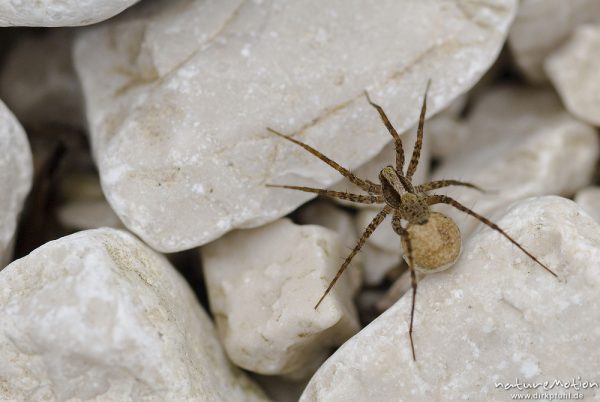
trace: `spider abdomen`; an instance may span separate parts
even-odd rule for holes
[[[424,195],[409,193],[404,193],[401,197],[401,203],[398,209],[402,218],[408,220],[409,223],[425,224],[430,217],[431,211]]]
[[[428,220],[425,224],[409,223],[407,229],[411,242],[414,266],[416,270],[425,273],[439,272],[448,268],[457,260],[460,255],[462,246],[460,232],[458,227],[449,217],[437,212],[431,212]],[[403,237],[402,244],[403,250],[407,250],[407,246]],[[404,258],[407,259],[407,252],[404,252]]]

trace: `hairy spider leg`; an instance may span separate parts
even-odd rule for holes
[[[328,286],[324,293],[318,301],[314,308],[316,310],[324,299],[330,292],[353,258],[363,246],[365,242],[386,217],[392,211],[391,207],[386,205],[373,219],[368,225],[353,249],[337,272],[335,276]]]
[[[557,274],[540,261],[522,246],[495,223],[480,215],[460,203],[452,198],[444,195],[432,195],[428,197],[428,203],[432,205],[441,203],[450,205],[455,208],[475,218],[489,227],[503,235],[507,239],[516,246],[524,253],[544,269],[555,277],[558,278]]]
[[[304,192],[315,193],[322,196],[355,202],[355,203],[370,204],[383,203],[384,201],[383,197],[378,195],[364,195],[345,192],[334,191],[330,190],[315,188],[300,186],[282,185],[266,184],[267,187],[289,189],[302,191]]]
[[[445,180],[441,180],[433,181],[417,186],[416,189],[417,192],[425,192],[434,190],[450,186],[462,186],[470,188],[479,191],[483,193],[489,192],[478,186],[471,183],[450,179]]]
[[[427,94],[432,80],[428,80],[422,104],[418,127],[417,132],[417,138],[413,150],[412,156],[409,165],[407,169],[406,177],[410,182],[417,167],[419,162],[423,139],[425,115],[426,115]]]
[[[310,146],[300,141],[299,141],[270,128],[267,128],[268,131],[297,145],[303,148],[336,170],[353,183],[365,191],[372,194],[381,194],[381,186],[378,185],[368,180],[364,180],[358,177],[345,168]]]
[[[375,108],[379,114],[382,121],[393,138],[395,146],[396,156],[396,170],[399,172],[403,172],[405,160],[403,145],[401,138],[389,120],[386,114],[381,106],[373,102],[370,97],[367,91],[363,91],[366,97],[369,104]]]
[[[394,214],[392,221],[392,225],[395,232],[400,235],[405,242],[407,247],[406,251],[408,260],[408,265],[411,278],[412,296],[409,330],[409,336],[413,360],[416,361],[416,357],[414,343],[412,333],[413,335],[413,327],[415,307],[416,303],[417,285],[417,280],[414,266],[412,245],[408,231],[401,225],[401,216],[398,214]]]

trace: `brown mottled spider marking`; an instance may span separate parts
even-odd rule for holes
[[[447,204],[473,217],[502,235],[540,266],[555,277],[558,276],[522,246],[495,223],[471,210],[450,197],[444,195],[426,194],[430,191],[450,186],[462,186],[482,191],[479,187],[470,183],[454,180],[433,181],[416,186],[412,185],[412,177],[418,165],[423,138],[423,130],[426,111],[427,94],[431,81],[428,81],[421,109],[417,133],[417,138],[410,161],[405,174],[403,173],[405,158],[401,139],[381,107],[373,102],[366,91],[365,96],[370,105],[374,107],[394,140],[396,155],[396,167],[387,166],[382,169],[379,175],[380,185],[359,178],[346,169],[308,145],[271,129],[269,131],[302,147],[332,167],[368,194],[364,195],[306,187],[278,185],[267,185],[271,187],[278,187],[303,191],[364,204],[386,204],[368,225],[358,242],[341,266],[315,307],[316,310],[330,292],[353,258],[387,215],[393,214],[392,225],[395,232],[400,236],[407,259],[411,277],[412,295],[409,335],[413,360],[417,360],[412,336],[417,286],[415,270],[427,272],[437,272],[451,266],[460,254],[460,233],[455,223],[443,214],[431,211],[430,206],[439,203]],[[402,221],[407,221],[406,227],[402,225]],[[433,251],[434,243],[437,248]]]

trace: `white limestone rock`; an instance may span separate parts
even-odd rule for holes
[[[340,237],[331,230],[313,225],[298,226],[284,218],[268,225],[255,229],[233,232],[202,248],[202,260],[211,307],[221,339],[231,360],[245,369],[262,374],[283,375],[293,378],[309,377],[328,355],[331,347],[342,343],[360,329],[352,299],[357,287],[350,275],[343,275],[331,293],[315,311],[314,307],[340,266],[344,253]]]
[[[486,228],[476,233],[465,245],[462,257],[452,269],[427,276],[421,281],[418,289],[414,336],[417,361],[412,361],[408,333],[411,299],[408,294],[340,348],[317,372],[302,395],[301,401],[392,401],[505,400],[518,391],[495,388],[495,383],[514,383],[516,378],[529,382],[568,380],[579,375],[584,380],[597,381],[594,375],[600,371],[597,352],[600,347],[600,332],[596,323],[600,320],[600,226],[571,201],[554,196],[529,199],[512,206],[499,222],[521,243],[558,273],[560,280],[554,278],[493,231]],[[600,396],[599,389],[581,390],[586,399],[595,400]],[[566,391],[559,387],[555,391]]]
[[[543,82],[547,80],[543,64],[548,55],[564,42],[578,25],[589,22],[600,22],[600,3],[596,0],[521,0],[516,18],[510,30],[508,42],[516,64],[523,74],[533,82]]]
[[[92,24],[109,18],[119,13],[140,0],[46,0],[42,1],[36,0],[0,0],[0,27],[11,26],[41,26],[45,27],[78,26]]]
[[[301,208],[296,213],[296,217],[299,223],[303,225],[318,225],[335,231],[338,235],[343,244],[342,253],[342,258],[348,255],[358,242],[359,236],[355,228],[354,220],[351,214],[336,206],[328,200],[316,200]],[[352,276],[351,281],[358,286],[362,281],[363,272],[367,275],[363,270],[363,253],[359,253],[354,258],[344,274]],[[340,267],[344,260],[339,260]]]
[[[460,115],[464,109],[468,100],[467,95],[463,95],[455,100],[445,109],[425,122],[425,137],[430,146],[431,156],[443,159],[450,157],[460,152],[461,147],[470,140],[473,134],[469,129]]]
[[[353,216],[348,212],[338,207],[328,200],[316,200],[298,210],[296,214],[297,220],[304,225],[319,225],[337,232],[341,239],[344,243],[344,247],[351,248],[355,245],[358,240],[358,234],[355,229]]]
[[[472,133],[464,123],[458,119],[445,115],[440,115],[433,119],[426,130],[431,134],[432,143],[432,154],[442,159],[454,156],[461,151],[461,146],[469,141]]]
[[[356,255],[344,275],[359,275],[353,281],[362,281],[367,285],[377,285],[383,280],[387,272],[398,266],[402,260],[402,252],[399,237],[393,232],[389,219],[386,219]],[[323,200],[315,202],[301,208],[296,215],[301,224],[314,224],[326,227],[337,232],[344,241],[344,256],[348,255],[358,242],[359,236],[378,211],[370,208],[360,210],[354,219],[347,211],[334,207],[331,203]],[[370,161],[367,165],[373,166]]]
[[[57,29],[40,34],[23,34],[17,37],[11,50],[5,57],[6,61],[0,73],[0,95],[23,124],[30,125],[64,124],[75,127],[83,127],[84,121],[83,95],[74,68],[71,55],[74,32],[72,29]]]
[[[600,24],[595,25],[584,25],[576,29],[570,40],[561,48],[550,55],[545,64],[546,71],[550,79],[562,98],[564,104],[571,114],[595,126],[600,126],[600,79],[597,74],[600,69]]]
[[[402,254],[399,235],[393,230],[391,223],[392,218],[389,214],[368,239],[367,243],[378,248],[391,253],[399,253],[398,256]],[[378,209],[370,209],[372,208],[361,210],[356,216],[356,228],[358,232],[362,234],[368,225],[379,211],[383,208],[383,206]]]
[[[394,232],[391,223],[391,216],[388,216],[378,227],[367,240],[362,250],[364,264],[363,264],[365,283],[371,285],[375,285],[381,282],[388,271],[399,265],[402,261],[402,251],[399,235]],[[356,229],[358,233],[362,234],[367,226],[381,209],[375,209],[370,208],[360,210],[356,216]]]
[[[142,4],[128,15],[83,33],[75,45],[75,64],[84,88],[93,149],[107,198],[126,226],[154,248],[170,252],[194,247],[215,239],[231,229],[255,227],[283,216],[311,197],[307,194],[264,187],[266,183],[288,183],[327,187],[340,179],[339,174],[300,148],[266,132],[268,126],[295,135],[353,170],[372,158],[391,140],[373,110],[367,103],[361,91],[368,89],[373,99],[383,105],[400,133],[417,122],[422,95],[428,78],[434,78],[430,93],[429,112],[434,113],[471,87],[497,57],[516,8],[515,0],[499,0],[475,3],[464,0],[453,2],[341,1],[320,2],[316,0],[251,2],[235,1],[210,2],[161,0]]]
[[[363,246],[360,252],[363,263],[363,277],[365,285],[377,285],[382,282],[386,275],[392,270],[400,266],[402,262],[402,251],[400,245],[400,240],[398,236],[391,244],[396,244],[398,248],[392,252],[378,247],[368,242]],[[381,228],[377,230],[382,230]]]
[[[576,194],[574,199],[577,204],[587,213],[600,223],[600,187],[596,186],[588,187],[581,190]]]
[[[347,256],[356,245],[360,235],[367,224],[361,216],[368,215],[372,220],[374,213],[369,209],[361,210],[357,216],[358,225],[349,213],[335,207],[327,201],[317,201],[299,209],[296,215],[301,224],[314,224],[326,227],[337,232],[344,241],[345,250],[343,256]],[[399,246],[391,252],[380,248],[368,241],[355,256],[344,275],[356,275],[359,277],[352,280],[358,282],[362,280],[366,285],[376,285],[382,281],[388,271],[401,264],[401,252],[399,240],[393,243]],[[378,233],[376,238],[378,242],[387,242],[392,237],[385,233]]]
[[[467,188],[455,187],[435,191],[439,193],[445,193],[481,214],[488,215],[497,209],[519,199],[537,195],[552,194],[571,195],[590,182],[599,153],[598,136],[593,128],[575,119],[563,110],[560,102],[551,91],[512,87],[501,87],[494,89],[479,99],[468,122],[469,129],[476,133],[459,154],[448,160],[433,174],[433,179],[457,179],[471,182],[491,192],[484,194]],[[463,233],[463,238],[477,225],[478,221],[450,207],[437,205],[436,208],[454,218]]]
[[[30,190],[32,183],[33,165],[31,152],[25,132],[15,117],[2,101],[0,101],[0,147],[1,151],[0,156],[0,196],[0,244],[0,270],[4,267],[11,259],[18,217],[23,207],[26,197]]]
[[[46,244],[25,257],[12,263],[0,273],[0,399],[24,401],[176,401],[264,401],[268,400],[258,388],[228,362],[217,339],[212,323],[183,279],[166,260],[126,232],[110,229],[101,229],[77,233]]]

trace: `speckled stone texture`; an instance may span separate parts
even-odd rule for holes
[[[564,104],[571,114],[586,122],[595,126],[600,126],[600,80],[598,80],[598,71],[600,71],[600,17],[598,23],[594,25],[583,25],[577,28],[568,42],[562,47],[557,50],[546,60],[545,67],[551,81],[559,93]]]
[[[558,47],[568,40],[574,29],[585,23],[600,23],[600,3],[596,0],[521,0],[519,6],[518,13],[510,30],[508,43],[516,65],[527,79],[536,83],[541,83],[547,81],[547,76],[544,70],[544,63],[548,56]]]
[[[574,199],[577,204],[587,213],[598,222],[600,223],[600,186],[591,186],[585,188],[581,190],[576,194]]]
[[[266,132],[268,126],[296,136],[353,170],[375,156],[391,139],[362,93],[367,88],[374,100],[384,106],[400,133],[414,125],[418,118],[421,99],[428,79],[433,78],[429,106],[430,113],[435,113],[473,85],[497,57],[516,9],[516,0],[415,2],[339,0],[324,2],[314,0],[249,2],[237,1],[210,2],[161,0],[142,4],[126,16],[83,33],[77,41],[74,51],[76,67],[84,88],[92,144],[106,197],[125,225],[158,251],[171,252],[191,248],[212,241],[231,229],[255,227],[285,215],[310,198],[309,194],[265,188],[266,182],[291,183],[324,187],[340,180],[339,174],[296,146]]]
[[[158,255],[127,232],[110,229],[100,229],[81,232],[47,243],[27,256],[14,262],[0,273],[0,400],[31,401],[229,401],[267,401],[260,390],[226,360],[212,324],[186,283],[163,256]]]
[[[10,110],[6,106],[0,99],[0,150],[0,194],[0,270],[11,260],[18,218],[31,187],[33,170],[31,150],[24,130]]]
[[[453,187],[437,191],[451,196],[481,214],[488,215],[514,201],[535,195],[554,194],[570,196],[591,181],[600,150],[600,146],[597,134],[593,127],[576,119],[566,112],[554,92],[548,89],[537,89],[509,86],[500,86],[491,89],[478,98],[466,124],[471,133],[471,140],[464,143],[461,151],[444,162],[432,175],[432,179],[458,179],[473,183],[488,191],[484,194],[468,188]],[[465,237],[479,222],[451,207],[442,205],[433,207],[455,219]]]
[[[304,378],[311,375],[328,356],[331,347],[338,346],[359,330],[360,326],[353,302],[353,297],[359,284],[360,272],[352,265],[316,311],[314,307],[338,269],[346,253],[341,236],[329,229],[315,225],[296,225],[285,218],[262,227],[233,232],[202,248],[203,265],[211,306],[222,341],[231,360],[247,370],[270,375],[284,375],[291,378]]]
[[[516,379],[529,382],[568,380],[574,377],[595,381],[600,365],[596,352],[600,347],[600,332],[596,323],[600,320],[600,226],[571,201],[553,196],[524,200],[510,207],[498,221],[512,236],[558,273],[560,281],[542,269],[497,233],[487,228],[480,229],[466,242],[462,257],[452,269],[423,278],[418,289],[414,337],[417,361],[413,362],[407,333],[411,300],[409,293],[335,352],[312,378],[300,401],[388,401],[509,400],[511,391],[496,388],[495,383],[514,383]],[[588,400],[598,400],[599,389],[581,391]]]
[[[7,26],[34,26],[45,27],[76,26],[92,24],[110,18],[140,0],[20,0],[0,0],[0,27]]]

